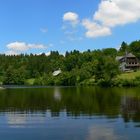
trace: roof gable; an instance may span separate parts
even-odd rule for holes
[[[124,57],[134,57],[132,58],[137,57],[131,53],[126,54]]]

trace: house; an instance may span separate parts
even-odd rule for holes
[[[62,73],[61,69],[57,70],[52,73],[53,76],[57,76]]]
[[[126,55],[122,56],[118,56],[117,55],[116,60],[120,62],[120,70],[125,71],[127,71],[136,70],[140,68],[140,63],[137,57],[131,53],[126,53]]]

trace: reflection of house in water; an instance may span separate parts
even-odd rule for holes
[[[124,71],[135,70],[140,68],[140,64],[138,58],[134,55],[131,53],[126,53],[126,55],[122,56],[118,56],[117,55],[116,60],[120,62],[120,70]]]
[[[132,97],[124,97],[121,104],[122,106],[121,107],[123,116],[126,122],[131,120],[132,119],[134,121],[139,121],[140,123],[140,98]]]
[[[61,101],[61,96],[60,89],[56,87],[54,90],[54,99],[58,101]]]

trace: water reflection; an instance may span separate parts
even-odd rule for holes
[[[138,97],[126,97],[128,96],[124,97],[124,99],[121,105],[122,105],[121,109],[122,107],[122,114],[125,120],[125,122],[128,122],[132,120],[132,121],[136,122],[140,122],[140,98]]]
[[[60,101],[61,99],[61,97],[60,88],[55,87],[57,88],[54,89],[54,99]]]
[[[5,111],[13,111],[11,112],[20,111],[34,112],[39,111],[45,114],[46,110],[50,110],[52,114],[52,116],[56,115],[59,116],[59,113],[64,110],[66,111],[68,116],[73,116],[86,115],[90,116],[95,115],[105,115],[109,117],[117,117],[119,113],[120,109],[119,107],[120,105],[121,96],[115,92],[96,89],[94,88],[55,88],[50,89],[52,88],[48,89],[13,89],[9,90],[1,91],[0,98],[0,109],[2,112]]]
[[[7,117],[7,123],[12,126],[15,125],[14,127],[20,127],[18,126],[22,127],[24,123],[25,125],[27,121],[27,114],[22,114],[14,113],[10,113],[6,115]]]
[[[24,112],[34,113],[35,112],[39,112],[43,114],[46,114],[47,110],[50,110],[51,116],[52,117],[58,117],[60,116],[60,112],[66,112],[67,116],[73,116],[77,117],[82,116],[104,116],[108,118],[118,118],[121,114],[123,117],[125,122],[127,122],[131,120],[138,122],[140,121],[140,97],[136,94],[137,92],[130,94],[130,93],[126,95],[127,90],[121,89],[111,89],[89,88],[60,88],[56,87],[58,88],[36,89],[12,89],[4,90],[0,91],[0,110],[2,113],[5,112],[19,112],[28,114]]]
[[[37,123],[41,124],[45,123],[46,119],[45,118],[47,117],[41,114],[31,114],[23,113],[21,114],[18,112],[11,113],[13,112],[10,113],[6,113],[7,123],[9,126],[9,127],[16,128],[21,128],[30,127],[31,124],[32,126],[32,124],[37,122]]]
[[[85,140],[109,140],[107,139],[113,140],[138,139],[140,135],[139,133],[140,121],[140,100],[139,89],[104,89],[91,87],[77,88],[73,87],[69,88],[58,87],[56,88],[51,88],[21,89],[8,89],[0,91],[0,135],[1,139],[6,140],[26,140],[31,140],[29,139],[39,140],[37,139],[44,140],[48,139],[51,140],[63,140],[61,139],[72,140],[76,139]]]
[[[117,140],[124,139],[124,140],[127,138],[125,137],[120,136],[116,134],[115,133],[115,132],[113,128],[114,127],[111,127],[107,125],[101,125],[103,124],[99,125],[95,125],[89,128],[89,130],[87,140]]]

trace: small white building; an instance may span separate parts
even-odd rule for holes
[[[57,76],[62,73],[61,69],[57,70],[52,73],[53,76]]]

